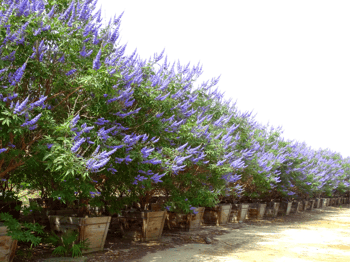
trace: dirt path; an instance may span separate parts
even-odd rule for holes
[[[231,224],[219,228],[222,230],[227,230],[229,233],[213,237],[213,244],[197,243],[178,245],[173,248],[148,254],[142,258],[131,261],[144,262],[152,262],[199,261],[197,262],[208,261],[256,262],[273,261],[296,262],[317,261],[328,262],[346,262],[350,261],[350,211],[349,207],[344,208],[334,207],[326,207],[328,208],[314,210],[288,216],[269,221],[254,222],[249,222],[241,224]],[[161,241],[165,243],[170,240],[165,238]],[[210,231],[209,227],[204,227]]]

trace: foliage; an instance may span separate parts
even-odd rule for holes
[[[42,237],[38,236],[34,236],[32,232],[36,232],[40,235],[44,235],[43,226],[42,226],[37,223],[34,223],[36,224],[24,222],[25,223],[20,223],[9,214],[7,213],[0,213],[0,219],[4,221],[2,225],[7,226],[8,229],[7,236],[11,236],[14,239],[20,241],[26,242],[30,242],[32,246],[36,246],[41,243],[42,239]]]
[[[73,258],[76,257],[82,256],[82,250],[88,250],[89,248],[89,241],[88,239],[81,241],[80,242],[76,244],[77,238],[79,234],[78,232],[68,230],[68,231],[60,236],[58,236],[53,230],[51,233],[45,240],[46,243],[50,243],[54,245],[56,247],[52,254],[55,254],[62,255],[66,256],[71,253]]]

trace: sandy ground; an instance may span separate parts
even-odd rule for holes
[[[306,211],[302,213],[289,215],[283,218],[278,218],[271,221],[251,222],[244,223],[240,225],[232,224],[219,227],[223,230],[230,232],[222,235],[214,236],[213,244],[188,244],[180,245],[170,249],[148,254],[140,259],[134,260],[136,262],[150,262],[205,261],[262,262],[268,261],[299,262],[313,261],[332,262],[350,262],[350,211],[349,207],[342,208],[336,207],[328,207],[323,210]]]

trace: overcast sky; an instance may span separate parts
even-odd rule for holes
[[[196,88],[205,81],[221,76],[220,81],[216,86],[225,93],[225,100],[232,99],[240,111],[253,111],[256,120],[264,125],[268,123],[275,127],[282,126],[283,131],[282,138],[303,142],[315,150],[320,148],[338,152],[344,157],[350,156],[349,92],[350,78],[350,17],[348,13],[350,9],[350,1],[313,1],[303,0],[283,1],[246,1],[222,0],[218,1],[194,0],[98,0],[98,7],[102,6],[103,16],[109,18],[124,12],[121,22],[119,40],[121,45],[128,43],[124,54],[129,55],[137,48],[137,53],[143,60],[152,57],[155,53],[160,54],[165,47],[164,58],[158,63],[162,64],[166,54],[171,64],[178,59],[183,67],[190,61],[190,68],[201,62],[203,73],[194,84]]]

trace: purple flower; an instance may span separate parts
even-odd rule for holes
[[[101,52],[101,48],[93,61],[93,68],[94,70],[98,70],[100,67],[101,66],[100,62]]]
[[[58,62],[62,63],[66,60],[65,59],[63,54],[62,57],[58,59]]]
[[[54,144],[47,144],[47,148],[50,149],[53,145]]]
[[[28,122],[26,122],[20,126],[34,125],[37,121],[38,121],[42,114],[41,112],[40,114],[35,117],[35,118]]]
[[[136,177],[135,176],[135,181],[132,183],[136,185],[138,182],[139,181],[147,180],[147,177],[146,177],[139,175]]]
[[[72,152],[75,153],[81,145],[83,143],[86,141],[86,138],[81,138],[71,149]]]
[[[78,69],[73,69],[69,71],[65,74],[68,76],[69,76],[76,72],[77,70]]]
[[[43,106],[44,101],[47,99],[47,96],[44,97],[43,95],[39,100],[35,102],[30,104],[30,108],[32,109],[37,106],[41,106],[39,105]]]
[[[72,127],[74,127],[80,118],[80,117],[81,116],[77,115],[72,119],[71,123]]]
[[[152,179],[154,183],[157,183],[164,182],[159,179],[162,178],[164,176],[165,176],[166,173],[161,174],[163,175],[158,175],[158,173],[154,175],[150,178]]]
[[[48,12],[48,17],[51,18],[52,18],[53,15],[55,10],[54,9],[56,5],[52,6],[52,7],[49,13]]]
[[[18,104],[18,100],[16,105],[15,107],[14,114],[16,114],[22,111],[25,107],[28,101],[29,97],[29,95],[19,106]]]
[[[154,148],[147,149],[147,147],[145,147],[141,149],[141,153],[143,154],[143,158],[147,158],[151,153],[152,152],[154,151]]]
[[[8,148],[1,148],[0,150],[0,154],[6,151],[7,151]]]
[[[162,101],[166,99],[170,94],[170,91],[169,93],[165,94],[167,95],[161,96],[161,94],[157,97],[154,99],[157,100]]]
[[[156,114],[157,119],[158,118],[161,117],[164,113],[163,111],[162,113]]]
[[[191,207],[190,210],[193,211],[194,214],[198,214],[198,211],[194,211],[196,210],[196,207]]]
[[[15,73],[14,72],[13,79],[14,79],[11,84],[13,86],[20,81],[23,75],[24,71],[26,67],[27,62],[26,62],[21,66],[23,67],[18,68]]]
[[[100,168],[106,165],[110,159],[111,158],[107,158],[101,161],[101,162],[97,164],[97,163],[92,166],[91,170],[94,172]]]

